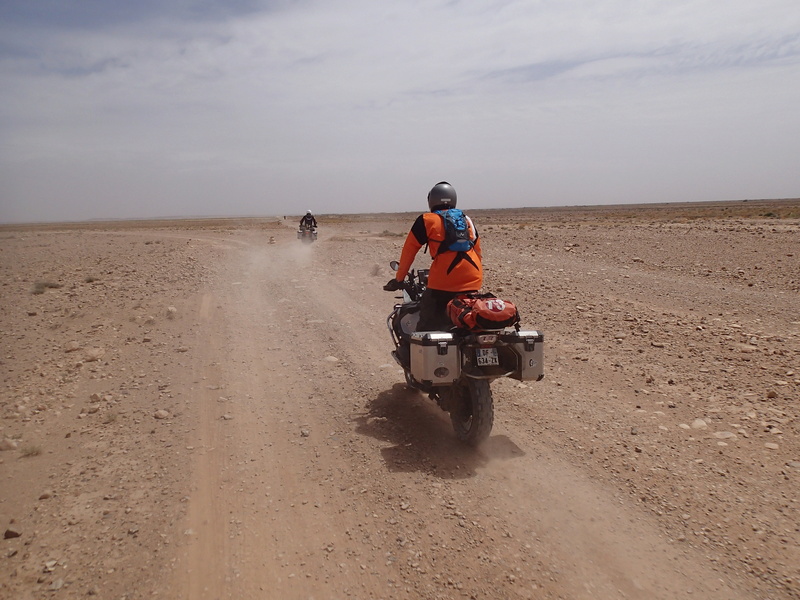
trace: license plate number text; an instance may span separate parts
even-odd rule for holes
[[[477,362],[477,366],[499,366],[499,361],[498,352],[496,348],[479,348],[476,350]]]

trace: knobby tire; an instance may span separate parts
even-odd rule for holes
[[[478,446],[488,438],[493,426],[493,400],[489,380],[465,378],[456,384],[456,399],[455,405],[450,412],[451,422],[457,438],[461,441],[471,446]]]

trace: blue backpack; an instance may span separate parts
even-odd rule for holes
[[[447,251],[460,252],[466,252],[470,250],[474,247],[477,236],[470,232],[471,220],[460,209],[453,208],[449,209],[433,211],[437,214],[442,217],[445,233],[444,240],[441,240],[437,254]],[[474,232],[474,225],[471,230]]]

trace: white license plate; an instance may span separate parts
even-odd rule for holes
[[[499,366],[499,361],[498,352],[496,348],[479,348],[476,350],[477,356],[477,366]]]

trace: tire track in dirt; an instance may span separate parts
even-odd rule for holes
[[[354,577],[333,560],[340,535],[359,525],[341,509],[326,510],[332,493],[344,491],[331,489],[341,467],[327,459],[320,460],[319,444],[328,444],[335,453],[341,442],[330,432],[341,425],[319,410],[323,402],[332,411],[342,410],[320,395],[314,382],[327,377],[325,372],[338,369],[314,344],[294,344],[303,334],[302,282],[294,278],[293,268],[303,269],[303,257],[282,256],[285,266],[277,269],[273,248],[252,248],[236,256],[230,277],[221,279],[218,322],[205,332],[203,362],[214,365],[219,375],[204,378],[216,390],[204,399],[210,408],[201,414],[200,435],[218,438],[216,453],[203,455],[195,468],[199,488],[190,510],[190,521],[198,539],[191,539],[186,559],[193,577],[187,597],[258,597],[267,590],[276,597],[307,597],[322,585],[348,590]],[[379,568],[366,562],[351,567],[360,570]],[[328,372],[328,385],[342,377]],[[214,393],[226,400],[214,408]]]
[[[220,514],[218,491],[220,487],[220,476],[227,468],[219,419],[218,400],[223,384],[223,376],[216,360],[225,352],[218,335],[207,335],[208,330],[214,331],[221,318],[220,312],[216,306],[216,297],[206,292],[202,297],[198,313],[199,322],[196,358],[190,375],[196,423],[196,438],[200,444],[194,447],[192,487],[190,491],[190,502],[184,534],[190,541],[188,563],[184,570],[185,578],[180,586],[184,593],[174,597],[199,598],[217,598],[225,588],[225,574],[207,566],[217,564],[220,556],[227,556],[231,551]]]

